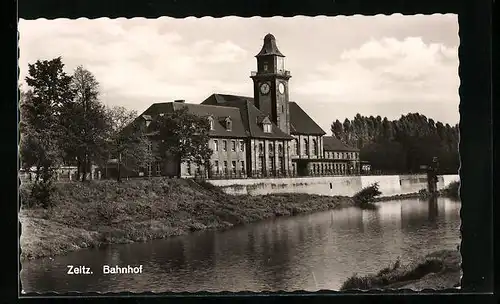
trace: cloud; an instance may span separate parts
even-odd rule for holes
[[[210,94],[210,89],[224,87],[229,90],[233,86],[237,88],[242,86],[225,80],[208,82],[199,80],[216,77],[214,65],[238,64],[248,59],[247,52],[231,40],[219,41],[203,39],[188,42],[177,32],[178,28],[164,26],[162,22],[144,19],[130,23],[125,19],[99,19],[95,20],[79,19],[77,20],[50,20],[24,21],[20,22],[20,41],[21,51],[20,60],[21,78],[26,77],[27,65],[39,59],[51,59],[61,55],[69,73],[78,65],[82,65],[96,75],[106,96],[114,93],[124,95],[139,97],[145,100],[149,98],[158,98],[163,99],[173,95],[179,98],[200,98],[199,90],[206,89],[205,94]]]
[[[297,93],[302,95],[314,93],[322,98],[324,102],[333,102],[346,101],[363,103],[371,101],[376,102],[414,101],[418,99],[423,102],[456,102],[458,94],[459,79],[458,74],[458,56],[457,49],[436,43],[426,43],[419,37],[408,37],[404,39],[384,38],[378,40],[372,39],[362,44],[357,48],[349,49],[342,52],[338,61],[334,63],[324,63],[316,67],[315,71],[308,76],[308,81],[297,89]]]

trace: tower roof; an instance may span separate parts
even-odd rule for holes
[[[264,38],[264,43],[261,51],[255,56],[258,57],[270,55],[274,55],[282,57],[285,57],[279,50],[276,44],[276,39],[273,34],[268,33]]]

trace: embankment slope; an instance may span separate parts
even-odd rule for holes
[[[177,179],[154,179],[152,180],[131,180],[120,183],[112,181],[93,181],[82,183],[74,183],[58,184],[53,197],[54,206],[50,209],[34,208],[22,208],[20,212],[21,232],[21,259],[31,259],[62,254],[82,248],[97,247],[108,244],[138,242],[185,234],[196,230],[213,229],[224,229],[237,225],[275,217],[308,213],[353,205],[352,198],[340,196],[326,196],[303,194],[275,194],[260,196],[236,196],[225,194],[218,188],[206,183],[197,183],[191,180]],[[21,200],[28,200],[28,189],[21,189]]]

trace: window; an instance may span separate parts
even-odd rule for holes
[[[271,133],[271,124],[265,123],[267,124],[263,124],[263,131],[266,133]]]
[[[156,165],[156,175],[159,176],[161,175],[161,163],[158,162]]]
[[[231,151],[236,151],[236,142],[237,141],[233,140],[231,142]]]
[[[214,140],[214,151],[218,151],[219,149],[219,145],[218,140]]]
[[[282,105],[281,110],[282,113],[284,113],[284,105]]]
[[[309,151],[308,140],[306,139],[304,139],[304,153],[305,155],[309,155]]]
[[[148,176],[151,176],[152,174],[152,164],[150,163],[149,162],[147,166]]]
[[[245,151],[245,143],[242,139],[240,142],[240,151],[243,151],[241,152]]]
[[[220,170],[219,165],[219,161],[216,160],[214,163],[215,171],[216,172],[218,173]]]
[[[212,117],[209,117],[210,130],[214,130],[214,121]]]
[[[191,164],[189,161],[187,164],[187,174],[190,175],[191,175],[192,171],[191,170]]]
[[[266,71],[268,70],[268,65],[266,61],[263,65],[263,70]]]
[[[269,143],[268,148],[269,155],[270,154],[274,154],[274,147],[272,143]]]
[[[241,165],[240,163],[241,167],[241,171],[244,172],[245,172],[245,165],[244,161],[241,161]]]
[[[312,141],[313,145],[313,155],[317,155],[317,142],[314,138]]]
[[[227,173],[227,168],[228,170],[227,165],[227,161],[224,161],[223,166],[224,173],[228,174]]]
[[[232,161],[231,166],[231,167],[233,174],[236,174],[236,161]]]
[[[278,147],[278,153],[281,154],[283,153],[283,148],[281,144],[279,144]]]
[[[152,142],[148,141],[147,150],[149,152],[153,151],[152,150]]]
[[[226,121],[226,129],[227,131],[231,131],[232,129],[232,122],[230,118],[227,118]]]
[[[295,150],[296,155],[299,155],[300,153],[299,146],[299,142],[296,138],[295,140],[294,138]]]
[[[263,143],[259,143],[259,152],[262,153],[263,153]]]
[[[225,140],[223,140],[223,151],[227,151],[227,141]]]

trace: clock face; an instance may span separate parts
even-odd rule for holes
[[[284,94],[285,90],[285,87],[283,83],[280,83],[278,88],[280,93],[283,94]]]
[[[260,86],[260,90],[262,94],[268,94],[270,90],[270,85],[268,83],[264,83]]]

